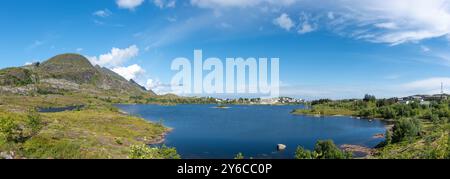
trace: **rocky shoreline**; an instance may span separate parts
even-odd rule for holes
[[[364,154],[366,156],[370,156],[375,154],[376,153],[376,149],[368,148],[363,146],[357,145],[356,145],[345,144],[340,146],[341,149],[347,152],[358,153]]]

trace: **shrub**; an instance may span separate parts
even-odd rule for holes
[[[329,140],[325,140],[327,141],[319,141],[317,142],[315,147],[315,151],[318,155],[318,158],[321,159],[350,159],[352,154],[341,151],[336,145],[335,145],[333,141]]]
[[[376,102],[376,97],[373,95],[366,94],[363,100],[365,102]]]
[[[327,140],[325,141],[318,141],[315,146],[315,148],[313,152],[306,150],[301,147],[297,148],[296,154],[295,158],[298,159],[350,159],[352,158],[352,154],[348,152],[345,152],[341,150],[336,146],[332,140]]]
[[[160,148],[159,147],[158,152],[159,156],[164,159],[181,159],[181,157],[177,152],[175,148],[170,148],[166,146],[164,146]]]
[[[420,135],[421,131],[421,123],[418,119],[412,118],[414,119],[408,118],[404,118],[395,122],[395,124],[393,128],[392,141],[393,143],[400,142],[404,140],[409,140]]]
[[[155,147],[151,148],[144,144],[145,145],[134,145],[130,147],[130,151],[129,158],[132,159],[179,159],[181,158],[177,153],[175,148],[169,148],[165,146],[164,146],[160,148]]]
[[[385,141],[387,145],[391,144],[392,142],[392,136],[393,138],[391,130],[387,129],[389,130],[386,130],[385,137],[386,138]]]
[[[316,158],[315,153],[305,149],[302,147],[298,147],[295,154],[295,158],[298,159],[314,159]]]
[[[234,159],[241,160],[241,159],[245,159],[244,155],[242,153],[238,153],[235,157]]]
[[[30,111],[27,116],[27,120],[26,123],[27,127],[31,129],[32,136],[33,135],[35,135],[42,129],[43,125],[40,115],[35,111]]]
[[[46,159],[77,159],[90,158],[85,152],[82,148],[80,143],[74,141],[68,140],[59,140],[43,137],[33,137],[33,138],[25,142],[23,146],[23,150],[24,154],[27,158]]]
[[[21,137],[20,136],[21,132],[19,127],[10,116],[0,116],[0,140],[4,141],[5,142],[11,142],[16,140]]]

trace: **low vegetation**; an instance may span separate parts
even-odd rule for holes
[[[352,157],[352,153],[342,151],[335,145],[333,141],[329,140],[325,140],[327,141],[318,141],[315,146],[314,151],[305,150],[304,148],[300,147],[298,147],[295,154],[295,158],[298,159],[351,159]]]
[[[180,155],[176,153],[178,152],[173,148],[169,148],[165,146],[159,147],[149,147],[146,145],[132,145],[130,151],[129,158],[132,159],[181,159]]]
[[[370,119],[378,119],[386,121],[392,125],[387,131],[385,136],[386,140],[378,146],[377,154],[367,158],[398,158],[403,159],[416,158],[437,159],[448,158],[450,149],[449,144],[449,137],[450,129],[449,125],[450,113],[450,101],[445,99],[431,101],[428,103],[422,103],[419,101],[413,101],[407,104],[401,103],[396,99],[377,99],[371,95],[366,95],[363,100],[344,100],[334,101],[326,99],[311,102],[307,109],[299,109],[292,112],[296,115],[344,115]],[[304,152],[304,150],[298,150],[299,157],[306,156],[307,159],[312,153]]]
[[[10,152],[14,153],[14,158],[74,159],[95,158],[132,158],[129,152],[136,149],[131,146],[145,146],[162,141],[165,133],[169,130],[162,125],[148,122],[143,119],[122,114],[113,106],[98,99],[92,98],[78,98],[67,96],[50,95],[46,96],[41,95],[33,97],[15,96],[0,96],[0,100],[5,103],[0,104],[0,152]],[[35,109],[39,107],[64,106],[70,106],[76,104],[85,104],[84,108],[75,110],[55,113],[38,113]],[[177,158],[176,150],[171,148],[162,147],[150,149],[159,153],[155,158]],[[147,156],[144,158],[151,158]]]

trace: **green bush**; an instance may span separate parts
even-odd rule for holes
[[[392,131],[390,130],[386,130],[385,137],[386,138],[385,141],[386,144],[391,144],[392,142],[392,136],[393,138],[392,133]]]
[[[42,137],[33,137],[32,139],[25,142],[23,146],[23,150],[25,157],[29,158],[42,159],[50,159],[48,158],[57,159],[77,159],[90,158],[86,154],[81,148],[81,144],[70,140],[58,140]]]
[[[304,148],[299,146],[296,151],[295,156],[296,159],[314,159],[316,158],[315,154],[317,153],[304,149]]]
[[[31,133],[31,135],[35,135],[42,129],[43,125],[40,115],[35,111],[30,111],[27,116],[27,119],[26,124],[29,129],[30,127]]]
[[[325,140],[327,141],[319,141],[317,142],[315,147],[315,151],[318,155],[318,158],[321,159],[349,159],[353,156],[349,153],[347,153],[342,151],[335,145],[333,141],[329,140]]]
[[[18,140],[16,139],[20,138],[20,134],[21,134],[19,126],[15,123],[14,119],[9,116],[0,116],[0,141],[8,142],[12,142]]]
[[[422,129],[421,128],[421,124],[420,120],[413,118],[402,118],[404,119],[397,120],[393,128],[392,141],[394,143],[400,142],[405,140],[409,140],[414,138],[420,135]]]
[[[132,159],[178,159],[182,158],[177,154],[177,152],[175,148],[169,148],[165,146],[161,147],[162,148],[155,147],[151,148],[144,144],[145,145],[134,145],[130,147],[130,151],[129,158]]]
[[[245,159],[244,155],[242,153],[238,153],[235,157],[234,159],[241,160],[241,159]]]
[[[318,141],[315,146],[315,148],[313,152],[306,150],[305,149],[301,147],[297,148],[296,154],[295,157],[297,159],[350,159],[352,158],[352,154],[348,152],[345,152],[341,150],[336,146],[332,140],[328,140],[324,141]]]

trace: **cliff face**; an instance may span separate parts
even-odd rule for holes
[[[5,93],[11,93],[24,95],[33,94],[52,94],[77,93],[101,94],[126,95],[156,95],[151,91],[147,90],[135,82],[127,80],[109,69],[97,66],[93,66],[85,57],[77,54],[63,54],[54,57],[42,63],[38,63],[22,67],[10,68],[0,70],[0,92]]]

